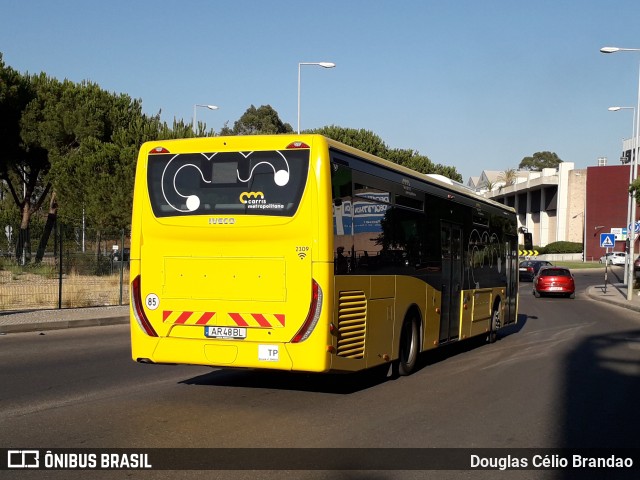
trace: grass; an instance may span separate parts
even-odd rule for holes
[[[11,272],[15,276],[21,275],[27,273],[31,273],[35,275],[39,275],[48,277],[57,275],[58,273],[55,265],[53,265],[42,263],[37,264],[33,263],[26,266],[20,266],[12,262],[1,259],[0,262],[0,270]]]
[[[0,311],[40,308],[58,308],[59,281],[57,277],[33,273],[26,270],[21,272],[0,270]],[[66,308],[96,306],[115,305],[119,304],[120,292],[120,278],[119,273],[107,276],[94,276],[80,275],[73,272],[63,276],[62,284],[62,306]],[[123,303],[128,303],[128,271],[125,271],[123,277]]]
[[[593,262],[571,261],[552,261],[553,265],[566,267],[570,269],[604,269],[605,265],[598,262]]]

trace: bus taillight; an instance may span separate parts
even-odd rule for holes
[[[150,336],[157,337],[157,334],[151,325],[144,311],[141,296],[141,276],[138,274],[132,282],[132,290],[133,312],[137,322],[142,329]]]
[[[152,149],[149,153],[150,154],[162,154],[171,153],[165,148],[160,146]]]
[[[308,314],[304,323],[300,329],[290,342],[295,343],[299,343],[307,339],[314,329],[319,319],[322,307],[322,300],[323,296],[321,288],[315,280],[312,280],[312,297]]]
[[[289,144],[286,148],[287,149],[309,149],[310,147],[306,144],[302,142],[297,141]]]

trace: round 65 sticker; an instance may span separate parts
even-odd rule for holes
[[[146,296],[145,303],[146,307],[150,310],[154,310],[158,308],[160,303],[159,298],[156,294],[152,293],[151,293]]]

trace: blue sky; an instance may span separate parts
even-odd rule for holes
[[[23,73],[44,73],[60,79],[91,80],[107,90],[141,98],[146,114],[162,113],[162,118],[170,122],[175,117],[191,122],[194,103],[219,105],[219,111],[198,109],[197,118],[216,130],[237,120],[250,105],[271,105],[295,130],[297,121],[297,75],[299,62],[335,61],[337,68],[302,67],[301,129],[333,125],[375,131],[390,147],[416,150],[436,163],[455,166],[465,180],[486,170],[516,168],[522,158],[538,151],[551,151],[580,168],[597,164],[597,157],[606,156],[610,164],[618,164],[623,139],[632,136],[632,111],[607,112],[608,106],[636,106],[637,100],[640,51],[603,55],[598,50],[605,45],[640,49],[640,1],[636,0],[510,0],[324,0],[320,1],[252,0],[205,0],[179,1],[1,0],[0,50],[6,64]]]

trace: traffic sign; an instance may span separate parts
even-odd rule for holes
[[[628,230],[630,231],[634,231],[634,233],[640,233],[640,221],[636,221],[635,224],[629,224],[628,226]]]
[[[600,247],[607,248],[613,248],[615,245],[615,234],[611,233],[601,233],[600,236]]]

